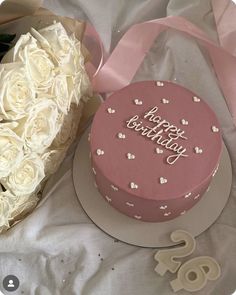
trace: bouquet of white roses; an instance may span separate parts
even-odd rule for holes
[[[53,24],[39,30],[32,28],[28,33],[21,35],[12,49],[5,54],[0,65],[0,182],[1,186],[0,193],[0,231],[5,230],[25,212],[30,210],[37,204],[39,192],[44,181],[57,170],[76,134],[81,114],[82,104],[91,94],[90,83],[84,67],[84,59],[81,49],[81,44],[73,33],[69,35],[61,23],[55,21]]]

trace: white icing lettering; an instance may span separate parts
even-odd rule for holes
[[[166,120],[161,118],[160,116],[156,114],[158,110],[158,106],[154,106],[154,107],[144,114],[143,118],[155,124],[153,127],[149,126],[144,126],[138,115],[134,115],[133,117],[126,121],[127,128],[132,129],[137,132],[140,132],[141,135],[146,137],[158,144],[166,148],[166,149],[174,152],[174,154],[167,157],[167,163],[171,165],[175,163],[179,158],[184,157],[189,157],[186,153],[187,149],[178,143],[173,141],[181,139],[186,141],[185,131],[172,124]],[[166,138],[165,136],[166,133]]]

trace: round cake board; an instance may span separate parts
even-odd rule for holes
[[[227,149],[224,144],[221,160],[218,171],[212,181],[210,188],[193,208],[188,211],[183,215],[169,221],[163,222],[144,222],[129,217],[121,213],[107,203],[107,202],[100,194],[95,185],[94,178],[91,167],[89,155],[90,151],[88,139],[89,127],[82,136],[76,150],[73,165],[73,179],[75,190],[82,207],[91,220],[103,231],[113,237],[126,243],[142,247],[169,247],[177,244],[171,241],[170,236],[171,232],[180,229],[187,231],[195,237],[201,234],[213,224],[220,215],[228,200],[231,188],[232,178],[232,174],[231,163]]]

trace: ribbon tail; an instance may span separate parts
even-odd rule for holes
[[[93,86],[95,91],[102,92],[113,92],[127,86],[132,80],[143,60],[153,43],[160,33],[168,29],[173,29],[189,35],[189,36],[197,38],[200,43],[207,49],[213,65],[222,90],[224,94],[225,98],[234,120],[236,124],[236,103],[235,99],[236,95],[236,84],[233,80],[236,76],[236,58],[210,40],[206,34],[193,24],[182,17],[171,16],[169,17],[163,18],[146,22],[132,26],[125,34],[119,42],[116,48],[115,48],[105,64],[101,68],[93,78]]]

